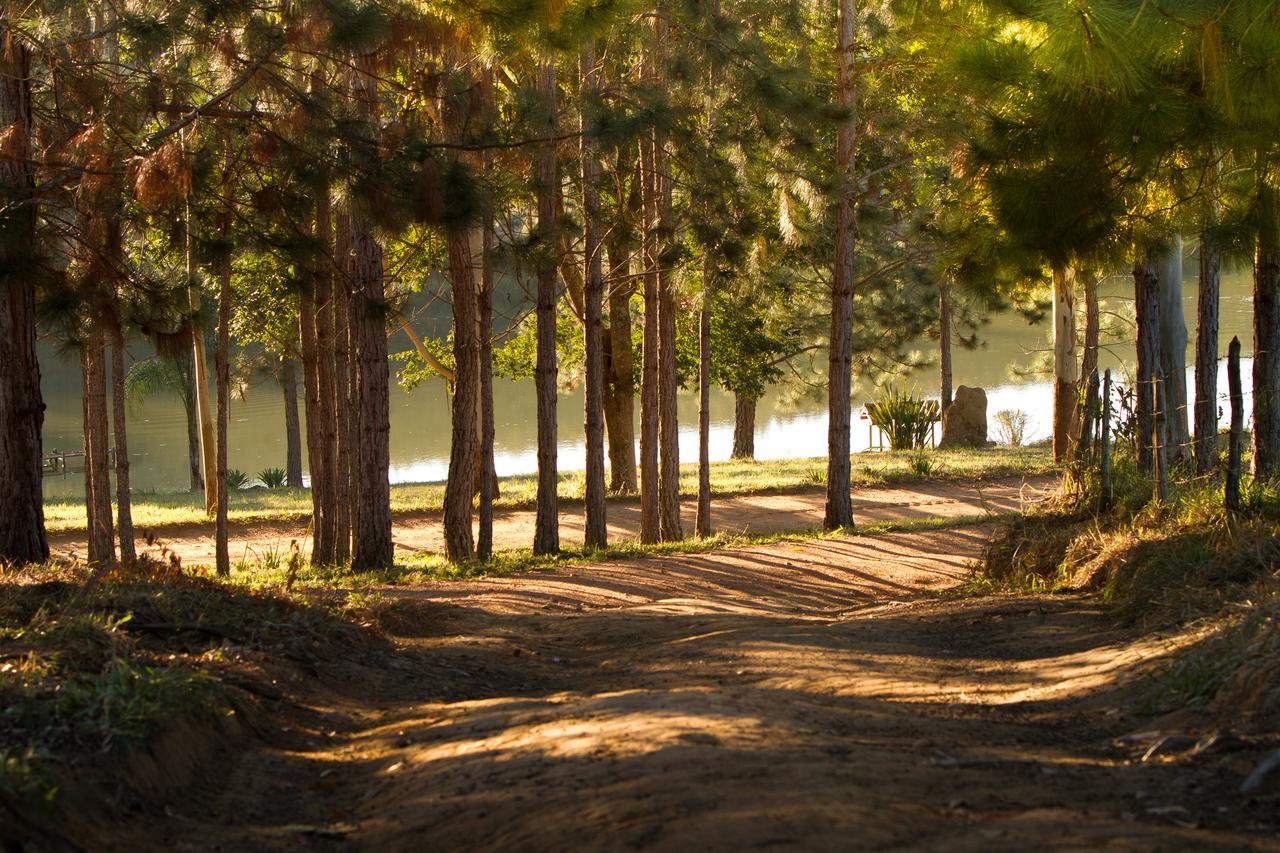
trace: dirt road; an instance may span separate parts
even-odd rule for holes
[[[924,482],[901,486],[863,489],[854,493],[855,520],[868,523],[936,517],[974,517],[1016,510],[1028,500],[1038,499],[1057,482],[1055,477],[1015,478],[950,482]],[[719,532],[761,534],[818,528],[822,522],[826,491],[818,488],[781,494],[754,494],[717,498],[713,504],[713,526]],[[311,539],[308,527],[294,522],[277,524],[230,525],[231,559],[251,562],[269,555],[287,555],[292,539],[305,548]],[[399,554],[439,553],[445,550],[440,513],[399,514],[394,518],[393,538]],[[165,529],[156,538],[187,565],[213,564],[215,553],[212,525],[203,523]],[[534,513],[530,510],[501,510],[495,513],[494,540],[497,549],[528,548],[533,541]],[[641,510],[636,499],[611,500],[607,508],[611,542],[638,537]],[[579,504],[561,511],[561,542],[567,546],[581,546],[584,533],[583,509]],[[51,550],[62,556],[84,555],[86,545],[82,534],[59,534],[50,538]],[[682,503],[685,531],[692,532],[696,505],[691,499]]]
[[[400,646],[391,659],[374,669],[319,673],[319,686],[282,685],[307,707],[264,745],[206,770],[206,781],[179,800],[152,803],[127,823],[102,833],[103,849],[176,850],[846,850],[850,849],[1063,850],[1279,849],[1280,791],[1245,799],[1234,793],[1258,752],[1209,752],[1194,760],[1141,762],[1114,738],[1152,724],[1120,701],[1140,663],[1165,655],[1178,640],[1120,632],[1095,604],[1074,597],[945,600],[921,595],[960,583],[989,532],[972,527],[814,542],[790,542],[711,553],[631,560],[503,578],[383,590],[376,616]]]

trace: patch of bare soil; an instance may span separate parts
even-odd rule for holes
[[[1015,478],[950,482],[926,482],[858,490],[854,494],[855,518],[864,523],[947,517],[973,517],[1016,511],[1027,502],[1039,499],[1058,482],[1055,477]],[[747,494],[714,499],[712,524],[721,532],[736,534],[764,534],[819,528],[823,518],[826,490],[816,488],[784,493]],[[233,559],[252,561],[270,556],[287,558],[293,540],[306,550],[311,539],[308,525],[294,522],[230,525],[230,552]],[[443,553],[444,547],[440,513],[404,513],[394,516],[393,543],[401,556],[419,553]],[[165,528],[158,541],[188,565],[213,564],[216,555],[212,523]],[[535,513],[531,510],[500,510],[495,513],[494,540],[497,549],[529,548],[533,539]],[[612,542],[638,537],[640,525],[640,504],[634,499],[610,499],[608,506],[609,535]],[[561,542],[567,547],[581,547],[584,535],[583,507],[567,506],[560,514]],[[51,536],[51,550],[62,556],[84,555],[86,544],[82,533]],[[696,502],[687,499],[681,506],[685,529],[693,530]]]
[[[496,579],[386,589],[372,611],[400,646],[354,690],[292,693],[309,714],[284,718],[289,733],[213,766],[172,800],[155,799],[85,844],[101,850],[615,850],[870,849],[1027,850],[1280,849],[1280,785],[1239,796],[1239,783],[1274,744],[1227,737],[1199,751],[1169,746],[1142,760],[1152,737],[1119,738],[1153,724],[1132,711],[1129,690],[1138,670],[1178,646],[1180,638],[1127,634],[1086,597],[942,599],[921,594],[958,584],[984,546],[990,530],[974,527],[724,550],[717,553],[631,560]]]

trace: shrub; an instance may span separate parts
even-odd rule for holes
[[[237,469],[229,469],[227,473],[227,488],[230,490],[239,490],[244,488],[249,482],[249,476],[243,472]]]
[[[1001,410],[994,415],[996,426],[996,433],[1001,442],[1011,447],[1021,446],[1024,442],[1030,418],[1028,413],[1022,410]]]
[[[287,477],[286,473],[283,469],[274,467],[265,469],[258,474],[258,479],[263,485],[269,489],[279,488],[285,485]]]
[[[914,394],[890,385],[886,387],[877,400],[867,404],[867,412],[872,423],[887,435],[891,450],[910,450],[923,448],[930,434],[932,425],[940,417],[940,408],[937,401],[923,399]]]

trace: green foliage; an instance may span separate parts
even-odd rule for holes
[[[923,399],[904,389],[889,384],[875,401],[867,404],[867,409],[871,422],[886,434],[892,450],[912,450],[925,447],[932,427],[940,415],[939,405],[936,401]]]
[[[286,481],[287,477],[285,470],[277,467],[263,469],[258,475],[258,479],[267,489],[274,489],[283,487]]]
[[[226,477],[228,491],[235,491],[243,489],[249,484],[250,478],[246,473],[238,469],[228,469]]]

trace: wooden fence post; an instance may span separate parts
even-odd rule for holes
[[[1231,411],[1227,471],[1225,489],[1225,504],[1227,511],[1234,513],[1240,510],[1241,447],[1244,415],[1244,409],[1240,367],[1240,356],[1241,346],[1238,337],[1234,337],[1229,345],[1228,366],[1228,374]]]
[[[1100,452],[1100,484],[1099,511],[1105,511],[1110,507],[1112,499],[1112,478],[1110,422],[1111,418],[1111,372],[1108,368],[1104,374],[1102,389],[1102,398]]]

